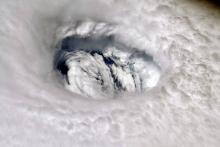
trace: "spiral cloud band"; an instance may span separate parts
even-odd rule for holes
[[[0,147],[219,147],[220,143],[220,32],[220,7],[212,4],[211,0],[81,0],[0,0],[0,122]]]

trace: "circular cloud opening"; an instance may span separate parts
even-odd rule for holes
[[[87,25],[87,35],[85,32],[82,34],[73,34],[63,38],[58,45],[58,50],[55,57],[55,68],[62,76],[64,80],[65,86],[68,90],[78,94],[96,99],[100,99],[113,98],[122,93],[127,92],[143,92],[148,90],[156,86],[160,78],[161,73],[160,68],[154,60],[153,56],[149,55],[144,51],[128,46],[122,42],[118,41],[114,35],[106,32],[98,35],[91,34],[91,25],[90,28]],[[94,30],[94,24],[93,26],[93,32]]]

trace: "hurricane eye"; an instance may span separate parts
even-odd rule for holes
[[[124,43],[118,41],[114,35],[104,34],[98,36],[92,35],[86,35],[73,34],[73,35],[63,38],[60,42],[58,46],[58,50],[55,57],[55,68],[63,77],[66,88],[75,93],[81,94],[81,95],[97,99],[101,98],[102,99],[115,97],[119,94],[125,92],[141,92],[146,91],[156,86],[160,78],[160,67],[154,61],[154,57],[146,53],[135,48],[131,48]]]

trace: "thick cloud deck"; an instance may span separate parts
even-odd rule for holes
[[[153,57],[138,49],[129,47],[122,43],[117,41],[113,35],[104,35],[96,36],[92,35],[84,36],[76,35],[72,35],[67,37],[62,40],[59,50],[55,58],[55,65],[56,69],[60,71],[65,78],[65,84],[66,88],[75,93],[94,98],[104,98],[115,97],[118,93],[127,92],[139,92],[148,90],[156,85],[160,77],[160,67],[154,62]]]

